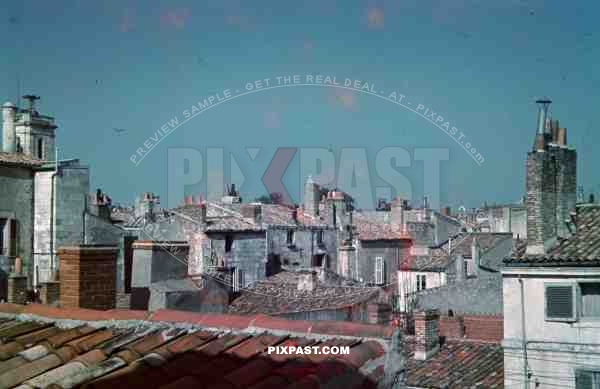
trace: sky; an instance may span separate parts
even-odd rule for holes
[[[339,159],[344,148],[365,148],[374,198],[376,186],[383,185],[375,170],[377,152],[386,147],[400,147],[408,151],[410,163],[396,169],[410,181],[412,200],[418,204],[424,192],[424,163],[415,158],[414,148],[448,148],[449,158],[440,164],[440,204],[454,206],[518,201],[523,196],[526,152],[531,149],[536,126],[536,99],[548,95],[553,101],[551,113],[568,131],[568,141],[578,150],[578,185],[600,195],[600,178],[593,169],[600,165],[600,153],[594,153],[593,144],[600,144],[600,136],[591,123],[599,103],[600,78],[594,67],[600,60],[600,27],[595,23],[600,3],[591,1],[552,1],[424,0],[356,1],[352,0],[256,1],[211,0],[207,1],[41,1],[25,0],[0,4],[0,98],[16,102],[18,96],[29,93],[40,95],[40,112],[57,117],[57,139],[61,158],[78,158],[91,167],[91,190],[101,188],[117,202],[130,203],[143,191],[156,192],[170,206],[180,201],[169,190],[169,149],[194,148],[203,155],[203,179],[183,189],[184,194],[207,192],[207,148],[224,148],[225,183],[237,179],[229,174],[232,154],[245,179],[240,190],[247,199],[267,193],[261,178],[279,147],[330,147]],[[341,88],[304,86],[270,89],[238,97],[207,110],[170,133],[136,165],[130,159],[143,144],[174,117],[183,118],[183,111],[226,89],[243,91],[248,82],[286,76],[319,75],[367,82],[388,95],[395,90],[414,106],[420,103],[457,128],[485,160],[480,165],[456,140],[415,112],[370,94]],[[293,200],[299,201],[302,180],[298,151],[282,179]],[[261,148],[254,160],[245,148]]]

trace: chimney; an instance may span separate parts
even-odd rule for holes
[[[255,204],[254,207],[254,219],[255,223],[262,223],[262,205],[260,204]]]
[[[439,314],[437,310],[425,310],[414,314],[415,328],[415,344],[414,359],[423,361],[428,359],[438,351],[440,346],[439,339],[439,333],[438,324]]]
[[[3,123],[3,151],[8,153],[12,153],[16,152],[16,132],[15,128],[16,114],[17,108],[12,102],[8,102],[3,105],[2,109]]]
[[[200,206],[201,210],[201,221],[202,223],[206,223],[207,221],[207,205],[204,203],[203,202]]]
[[[557,137],[556,142],[558,145],[565,146],[567,145],[567,129],[565,128],[559,128],[561,127],[557,128]]]
[[[400,227],[400,231],[406,231],[405,224],[404,212],[407,207],[407,202],[402,199],[398,197],[392,200],[391,209],[391,220],[392,224],[396,224]]]
[[[551,103],[550,99],[545,98],[536,101],[539,107],[538,110],[537,128],[535,140],[534,145],[534,150],[544,150],[548,141],[551,141],[551,137],[548,133],[546,124],[548,115],[548,109]]]
[[[193,197],[191,196],[186,196],[184,202],[185,205],[193,205]]]
[[[477,273],[479,274],[480,270],[480,262],[481,248],[479,244],[476,236],[474,236],[472,240],[471,249],[471,256]]]
[[[464,257],[460,254],[459,254],[455,256],[455,267],[456,277],[455,281],[458,282],[462,282],[466,278],[465,265],[464,267],[465,262]]]
[[[298,291],[313,291],[316,289],[318,281],[318,276],[316,271],[310,271],[308,272],[303,272],[299,275],[298,284]]]
[[[294,207],[291,212],[291,218],[294,223],[298,223],[298,208]]]

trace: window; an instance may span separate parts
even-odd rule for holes
[[[294,231],[292,230],[288,230],[287,233],[287,244],[288,246],[292,246],[295,244],[295,240]]]
[[[576,320],[576,303],[575,305],[576,292],[575,288],[576,284],[567,284],[554,283],[545,285],[545,313],[547,321],[557,321],[572,322]]]
[[[594,283],[591,282],[587,283],[580,283],[581,303],[581,316],[584,318],[600,318],[600,283]]]
[[[44,147],[43,139],[39,138],[37,141],[37,149],[38,159],[43,159],[44,155],[43,151]]]
[[[376,257],[375,260],[375,283],[379,285],[383,284],[384,282],[384,264],[383,257]]]
[[[417,277],[417,291],[421,291],[426,289],[426,275],[422,274],[418,274]]]
[[[233,244],[233,240],[232,236],[228,235],[227,235],[225,239],[225,251],[226,253],[230,253],[232,249]]]
[[[600,389],[600,371],[580,370],[576,370],[575,375],[575,389]]]
[[[319,231],[317,231],[317,238],[316,236],[317,243],[318,245],[322,245],[323,243],[324,232],[321,230]]]
[[[239,292],[244,286],[244,274],[243,270],[237,267],[234,269],[233,276],[233,291],[235,292]]]

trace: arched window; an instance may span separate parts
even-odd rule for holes
[[[44,145],[43,140],[42,138],[38,138],[37,143],[37,155],[38,159],[43,159],[44,157],[43,149]]]

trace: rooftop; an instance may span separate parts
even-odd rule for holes
[[[11,166],[18,166],[31,168],[41,166],[44,164],[44,161],[32,158],[24,154],[20,153],[12,153],[0,152],[0,165]]]
[[[290,313],[341,309],[351,307],[366,302],[376,300],[384,290],[374,287],[362,287],[357,283],[343,278],[332,272],[326,272],[326,282],[318,280],[316,287],[313,291],[298,290],[298,284],[301,276],[307,272],[291,271],[282,271],[243,290],[240,296],[231,303],[229,313],[242,314],[253,314],[260,313],[275,315]]]
[[[36,304],[22,306],[0,303],[0,387],[15,387],[30,389],[44,387],[59,389],[73,388],[85,384],[87,388],[198,388],[207,389],[334,388],[341,387],[350,389],[375,388],[384,375],[393,327],[343,322],[312,322],[283,320],[262,315],[246,316],[202,314],[164,310],[153,312],[118,310],[101,311],[53,308]],[[401,347],[407,357],[406,384],[411,387],[462,389],[503,387],[503,353],[500,345],[493,343],[453,340],[443,342],[439,352],[426,361],[415,361],[412,356],[415,345],[414,337],[405,337]],[[314,347],[322,353],[325,346],[349,347],[349,355],[295,353],[281,354],[268,353],[268,348],[277,346]]]
[[[523,249],[517,251],[514,255],[506,259],[505,263],[511,266],[558,266],[562,265],[579,266],[600,266],[600,206],[596,204],[582,204],[576,206],[575,224],[576,228],[573,235],[569,238],[560,240],[549,250],[547,254],[535,255],[526,254],[523,245],[519,246]]]
[[[390,335],[383,327],[345,323],[329,323],[329,326],[276,320],[265,316],[241,317],[218,315],[203,315],[171,311],[159,311],[155,312],[66,310],[35,305],[25,307],[2,304],[0,322],[0,387],[12,387],[21,384],[23,388],[47,387],[53,384],[52,388],[71,388],[85,383],[90,388],[183,388],[319,388],[341,379],[352,388],[375,388],[377,377],[376,367],[382,366],[386,348],[385,337]],[[347,346],[351,352],[347,355],[268,354],[268,346],[313,346],[321,350],[326,346]]]

